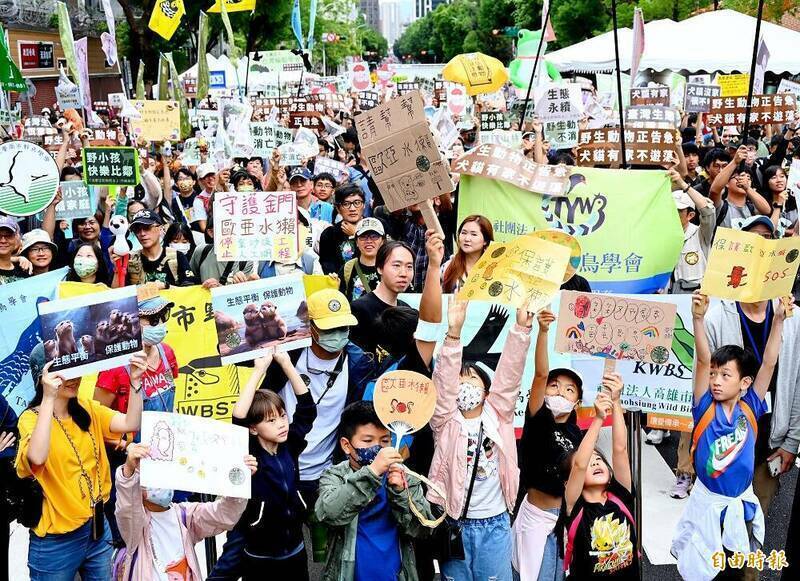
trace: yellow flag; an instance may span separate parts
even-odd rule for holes
[[[157,0],[150,18],[148,26],[152,30],[167,40],[171,39],[178,27],[182,18],[185,13],[185,9],[183,0]]]
[[[227,12],[251,11],[255,10],[256,0],[226,0],[226,6]],[[215,0],[215,4],[206,11],[210,13],[219,13],[221,10],[221,0]]]

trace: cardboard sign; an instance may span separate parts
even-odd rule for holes
[[[238,498],[251,498],[251,474],[243,459],[249,452],[249,433],[247,428],[209,419],[174,413],[146,411],[142,413],[141,442],[150,446],[150,455],[140,461],[140,475],[142,487],[173,489]]]
[[[292,130],[272,123],[256,122],[250,122],[250,132],[253,142],[254,155],[262,157],[270,157],[274,149],[284,144],[292,142]]]
[[[715,83],[721,87],[721,97],[738,96],[745,96],[748,94],[749,82],[749,73],[739,73],[741,74],[718,75]]]
[[[626,151],[627,163],[631,165],[656,165],[671,166],[678,160],[676,148],[680,141],[677,131],[673,129],[631,129],[625,131]],[[580,131],[579,138],[577,166],[608,165],[615,166],[620,164],[620,131],[617,127]]]
[[[446,84],[446,102],[449,113],[460,118],[464,116],[467,112],[469,101],[466,88],[460,84],[451,82]]]
[[[511,127],[510,121],[503,112],[495,111],[482,111],[480,114],[480,125],[479,127],[481,132],[488,131],[493,131],[497,129],[505,130],[509,130]]]
[[[417,372],[401,370],[395,370],[383,374],[376,381],[373,394],[373,401],[376,413],[383,424],[396,433],[401,431],[405,434],[413,433],[427,425],[431,418],[435,409],[437,392],[433,380]]]
[[[554,166],[538,164],[527,158],[519,151],[513,150],[494,144],[477,146],[451,163],[451,170],[456,173],[490,178],[510,183],[515,186],[529,191],[556,196],[563,196],[569,183],[569,169],[565,166]]]
[[[199,139],[195,138],[189,138],[184,141],[182,154],[181,157],[181,162],[186,166],[197,166],[201,164],[202,159],[201,159]]]
[[[143,139],[147,141],[177,141],[180,137],[180,109],[177,102],[173,101],[141,100],[131,100],[131,105],[141,114],[140,118],[130,120],[131,130],[136,139]]]
[[[14,216],[27,216],[35,214],[48,207],[55,197],[59,182],[60,172],[53,158],[47,151],[28,141],[7,141],[0,145],[0,193],[0,212]]]
[[[800,239],[793,237],[770,240],[753,233],[718,227],[709,257],[708,266],[701,285],[703,293],[715,297],[749,303],[772,299],[791,294],[791,290],[800,264]]]
[[[573,353],[608,358],[640,361],[662,364],[668,361],[673,342],[676,308],[674,304],[625,298],[609,294],[600,294],[571,291],[562,291],[556,333],[556,350],[563,353]]]
[[[649,105],[653,105],[670,106],[670,88],[661,86],[659,87],[636,87],[630,89],[630,106]]]
[[[78,86],[70,81],[64,74],[60,78],[54,89],[58,105],[62,111],[69,109],[73,109],[80,110],[83,106],[82,94]]]
[[[626,123],[626,128],[676,129],[680,125],[681,119],[680,113],[677,109],[656,105],[644,105],[642,106],[633,106],[625,109]]]
[[[135,147],[86,147],[82,151],[84,181],[87,185],[104,186],[108,185],[119,186],[135,186],[140,182],[138,152]]]
[[[77,378],[90,373],[114,368],[127,364],[131,355],[142,349],[141,331],[138,315],[138,301],[135,287],[125,287],[104,292],[41,303],[39,307],[39,317],[46,361],[53,361],[51,371],[60,373],[65,379]]]
[[[56,220],[66,220],[70,221],[76,218],[85,218],[93,215],[97,206],[97,196],[93,187],[85,185],[82,181],[73,180],[61,182],[60,187],[62,197],[62,201],[56,205],[55,212],[55,216]]]
[[[220,354],[224,365],[250,360],[279,351],[287,351],[311,345],[311,335],[302,276],[289,275],[213,288],[211,294]]]
[[[283,263],[290,263],[297,259],[298,245],[297,210],[296,195],[292,192],[270,192],[254,191],[243,195],[237,192],[217,193],[214,200],[214,242],[217,259],[222,262],[233,261],[275,261]]]
[[[564,119],[562,120],[550,120],[544,122],[543,127],[545,139],[549,142],[551,147],[555,149],[568,149],[576,146],[578,142],[579,127],[577,119]]]
[[[472,270],[466,283],[459,293],[459,299],[474,301],[478,300],[504,304],[534,312],[538,311],[546,306],[558,292],[564,278],[571,254],[571,249],[566,246],[527,234],[508,243],[492,243]]]
[[[318,156],[315,158],[314,169],[314,175],[316,176],[322,173],[330,173],[339,184],[349,179],[349,172],[347,166],[343,163],[325,156]]]
[[[787,93],[782,94],[760,95],[753,95],[751,102],[750,122],[754,124],[784,123],[794,121],[797,117],[797,96]],[[712,125],[743,125],[745,121],[747,102],[746,96],[736,97],[724,97],[724,90],[721,98],[712,98],[710,110],[708,116],[708,123]]]
[[[356,117],[356,124],[364,156],[389,210],[395,211],[451,191],[454,187],[443,158],[434,139],[423,111],[424,104],[420,92],[415,92],[394,99]]]
[[[721,96],[721,88],[715,85],[695,84],[687,83],[685,91],[684,108],[686,112],[702,112],[706,113],[710,111],[712,98],[716,98]]]

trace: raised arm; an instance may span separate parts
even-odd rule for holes
[[[41,380],[42,382],[43,395],[42,399],[28,446],[26,456],[32,470],[43,466],[47,461],[49,454],[52,418],[54,410],[54,405],[59,389],[63,382],[63,378],[59,374],[50,373],[49,369],[52,363],[48,363],[44,368]]]
[[[612,464],[615,479],[630,492],[632,488],[632,479],[627,444],[627,430],[624,419],[624,411],[621,405],[620,398],[624,385],[621,375],[617,372],[604,375],[602,385],[609,390],[613,404],[612,411]]]
[[[547,378],[549,373],[548,336],[550,324],[556,319],[551,310],[544,309],[538,313],[537,318],[539,329],[536,340],[535,355],[535,364],[534,375],[530,390],[528,402],[528,413],[532,415],[536,414],[543,404],[546,390]]]
[[[118,413],[111,419],[109,431],[119,434],[139,431],[141,424],[142,411],[143,407],[142,393],[142,379],[144,372],[147,368],[147,358],[143,350],[132,356],[130,362],[130,386],[127,409],[125,414]]]
[[[444,254],[444,247],[443,236],[430,229],[426,233],[426,251],[429,261],[420,302],[419,321],[436,324],[441,323],[442,305],[442,289],[439,279],[440,272]],[[429,367],[432,360],[436,344],[436,340],[423,340],[416,338],[416,347],[421,358]]]
[[[607,415],[612,413],[612,402],[609,395],[604,392],[600,392],[595,401],[595,416],[581,443],[572,458],[570,473],[565,488],[565,501],[568,515],[571,514],[573,508],[582,493],[587,469],[592,457],[602,425]]]
[[[486,400],[494,406],[502,420],[510,421],[513,417],[520,390],[522,374],[530,344],[530,334],[533,318],[533,313],[528,312],[526,308],[517,309],[516,324],[509,332],[493,378],[492,385]]]
[[[756,376],[754,384],[754,388],[760,399],[764,399],[770,385],[781,347],[783,325],[787,314],[785,305],[788,304],[791,310],[793,306],[793,297],[782,297],[778,302],[773,319],[768,340],[765,349],[762,364]]]
[[[434,413],[430,421],[431,427],[435,433],[458,412],[456,402],[459,388],[462,357],[461,331],[465,320],[468,302],[459,300],[452,296],[448,304],[448,330],[433,375],[433,381],[437,390],[437,398]]]
[[[705,394],[709,387],[710,377],[710,365],[711,353],[708,339],[704,323],[704,318],[707,311],[709,302],[708,297],[699,291],[695,291],[692,300],[692,310],[693,328],[695,340],[695,351],[696,359],[693,380],[694,381],[693,390],[694,401],[697,402]]]
[[[757,191],[751,186],[746,189],[747,196],[752,202],[759,213],[766,216],[770,216],[772,209],[770,203]]]
[[[747,150],[746,146],[740,146],[731,161],[719,173],[712,183],[709,190],[709,196],[717,208],[721,206],[722,200],[722,193],[738,165],[746,158]]]
[[[115,514],[120,534],[128,547],[137,547],[144,538],[144,524],[146,517],[145,510],[143,506],[139,470],[140,460],[149,456],[149,446],[141,443],[132,443],[128,446],[126,462],[117,469],[115,484],[117,492],[117,499],[115,509]]]
[[[254,369],[247,382],[241,390],[232,412],[233,418],[242,419],[246,418],[252,402],[255,392],[260,386],[268,368],[272,361],[273,355],[268,355],[254,359]]]

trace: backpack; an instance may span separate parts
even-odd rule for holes
[[[357,257],[347,261],[343,266],[344,288],[347,289],[353,276],[354,269],[357,274],[365,290],[365,294],[370,292],[369,280],[360,268],[360,264]],[[348,300],[352,300],[349,296]]]
[[[567,542],[564,553],[563,565],[564,571],[568,570],[570,565],[574,544],[575,537],[583,516],[583,508],[581,508],[569,528],[567,535]],[[628,519],[631,524],[634,528],[636,522],[630,511],[621,499],[611,492],[607,492],[607,500],[618,506],[618,507]]]
[[[201,267],[204,262],[213,249],[213,243],[209,243],[204,246],[201,252],[199,260],[197,264],[197,275],[200,276]],[[226,283],[236,262],[230,260],[226,265],[219,280],[219,283],[224,286]],[[241,260],[238,264],[238,271],[243,271],[247,263]]]
[[[694,427],[692,431],[692,441],[690,451],[690,458],[693,458],[696,447],[702,435],[716,416],[717,401],[712,401],[712,403],[704,413]],[[739,399],[740,408],[748,422],[756,437],[758,433],[758,425],[750,405]]]
[[[132,577],[132,568],[138,555],[136,550],[131,556],[130,564],[128,561],[128,556],[127,547],[120,547],[114,555],[112,565],[112,574],[111,579],[114,581],[125,581],[125,572],[128,571],[127,580],[131,581]],[[181,515],[181,521],[184,528],[187,528],[187,521],[186,510],[183,505],[178,505]]]
[[[727,197],[725,197],[716,219],[716,226],[719,227],[723,222],[728,212],[730,202],[728,202]],[[752,201],[748,198],[745,203],[745,207],[747,207],[751,214],[751,216],[755,216],[759,214]]]
[[[141,252],[134,252],[130,254],[127,272],[128,281],[130,285],[142,284],[144,277],[144,271],[141,256]],[[171,273],[176,284],[179,280],[178,275],[178,263],[177,252],[174,248],[167,247],[165,257],[167,267]]]

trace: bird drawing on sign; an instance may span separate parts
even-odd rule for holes
[[[41,341],[39,318],[34,318],[29,326],[21,333],[14,349],[4,358],[0,362],[0,392],[6,397],[20,384],[24,376],[30,372],[29,362],[31,350]],[[42,296],[37,299],[37,304],[48,300]]]
[[[15,177],[13,171],[18,157],[23,151],[17,151],[14,155],[8,170],[8,181],[0,182],[0,188],[4,187],[8,187],[16,194],[23,198],[25,203],[29,203],[29,190],[31,183],[48,176],[45,174],[36,176],[26,174]]]

